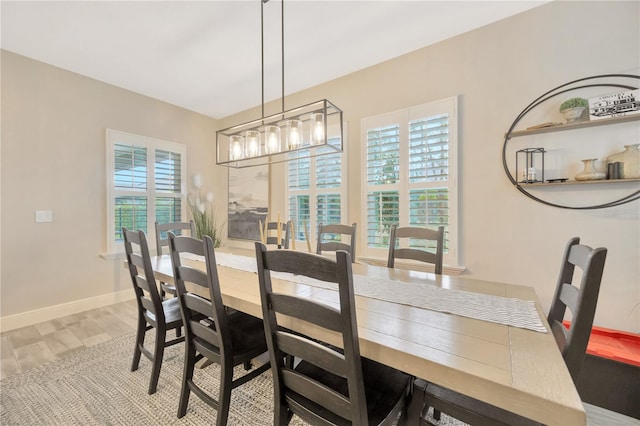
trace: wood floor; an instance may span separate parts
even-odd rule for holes
[[[7,332],[0,334],[0,378],[6,378],[23,372],[36,366],[60,359],[72,353],[134,331],[137,317],[135,300],[131,300],[116,304],[60,318]],[[640,421],[596,406],[585,404],[589,426],[640,426]]]

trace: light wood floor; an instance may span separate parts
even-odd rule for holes
[[[19,374],[31,368],[60,359],[72,353],[134,331],[137,319],[137,309],[135,301],[131,300],[29,326],[0,334],[0,379]],[[596,406],[585,404],[589,426],[640,426],[640,421]]]

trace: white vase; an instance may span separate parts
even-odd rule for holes
[[[584,169],[582,172],[575,176],[576,181],[598,180],[605,179],[606,175],[605,173],[597,171],[595,166],[597,159],[585,159],[581,160],[584,164]]]
[[[563,116],[564,116],[566,121],[569,122],[573,122],[577,120],[582,116],[583,112],[585,109],[585,107],[572,107],[574,108],[569,108],[562,111]]]
[[[625,150],[621,152],[612,155],[607,158],[607,163],[612,163],[619,162],[623,163],[621,177],[623,179],[633,179],[640,178],[640,144],[632,144],[630,145],[625,145]]]

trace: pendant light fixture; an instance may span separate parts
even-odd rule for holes
[[[291,153],[301,151],[307,156],[314,157],[343,151],[343,132],[342,111],[332,103],[325,99],[285,111],[284,96],[284,0],[281,0],[282,96],[282,112],[265,117],[264,110],[264,6],[269,0],[261,0],[261,46],[262,84],[261,117],[252,121],[217,131],[216,136],[217,157],[216,164],[236,168],[243,168],[287,161],[299,157]]]

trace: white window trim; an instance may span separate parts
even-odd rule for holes
[[[452,97],[404,109],[361,119],[361,138],[362,144],[361,153],[362,175],[361,218],[362,224],[360,234],[362,257],[374,261],[378,259],[386,259],[388,255],[388,249],[368,247],[366,226],[368,218],[367,203],[367,194],[371,191],[379,191],[396,190],[399,186],[400,196],[400,206],[407,206],[409,190],[416,188],[441,187],[442,183],[437,182],[417,183],[409,183],[407,176],[408,168],[401,165],[399,184],[369,186],[367,172],[367,130],[372,128],[381,127],[395,123],[400,123],[400,157],[408,158],[407,128],[404,124],[412,120],[446,112],[450,113],[448,169],[449,181],[447,185],[450,189],[449,198],[449,224],[448,229],[449,251],[445,253],[443,263],[456,270],[462,268],[459,261],[458,202],[458,96]],[[408,214],[401,213],[400,226],[408,226]]]
[[[106,152],[107,164],[106,171],[107,207],[106,252],[100,255],[106,259],[116,259],[121,257],[124,252],[124,244],[115,242],[115,221],[113,216],[115,196],[147,196],[147,239],[150,251],[155,254],[155,220],[156,216],[154,200],[156,196],[166,195],[177,196],[175,192],[155,191],[155,150],[159,149],[181,154],[181,210],[186,215],[182,220],[187,220],[187,202],[186,182],[187,172],[187,149],[185,144],[157,139],[107,128],[106,133]],[[127,190],[115,189],[113,183],[114,169],[115,169],[113,152],[115,143],[121,143],[147,147],[147,171],[148,179],[146,191],[136,190]]]
[[[348,224],[348,202],[346,196],[348,185],[346,168],[345,166],[348,160],[347,123],[343,123],[342,145],[343,147],[342,156],[340,165],[341,183],[340,187],[332,188],[317,188],[315,175],[316,157],[311,157],[310,168],[312,175],[310,188],[302,190],[290,190],[288,183],[288,168],[285,172],[285,210],[287,213],[287,217],[291,220],[289,209],[289,199],[290,195],[309,195],[310,203],[310,218],[308,226],[308,235],[311,251],[315,253],[317,242],[317,233],[318,225],[316,213],[317,207],[317,195],[322,194],[340,194],[341,220],[342,224]],[[296,249],[299,251],[307,251],[306,241],[302,240],[296,239]],[[328,132],[330,136],[332,127],[337,133],[338,125],[329,127]],[[304,224],[295,223],[296,232]]]

